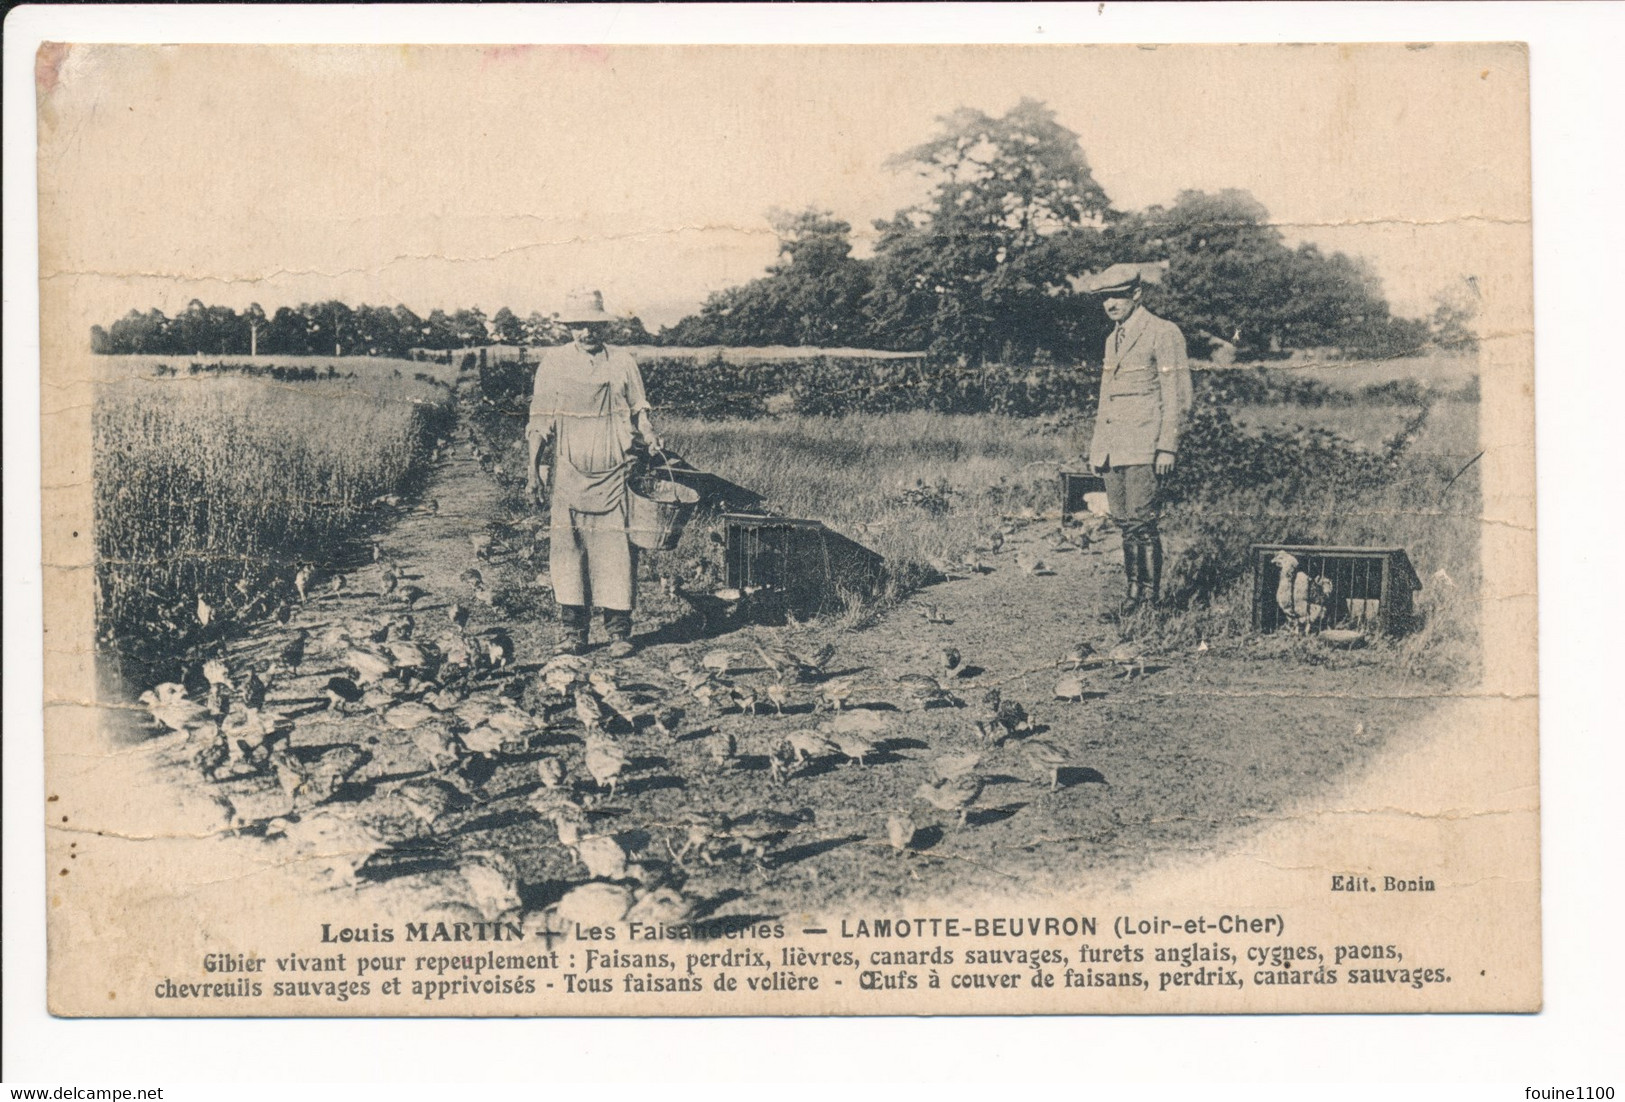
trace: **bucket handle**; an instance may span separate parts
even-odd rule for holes
[[[664,451],[660,452],[663,462],[661,469],[663,469],[669,480],[674,486],[678,485],[678,481],[675,477],[669,453]]]

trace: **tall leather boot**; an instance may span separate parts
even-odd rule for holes
[[[1137,533],[1129,533],[1124,535],[1124,560],[1127,585],[1125,597],[1119,610],[1121,615],[1129,615],[1138,608],[1144,597],[1144,570],[1142,564],[1143,549]]]
[[[578,655],[584,652],[588,639],[590,621],[588,611],[585,606],[561,605],[559,609],[559,627],[554,653],[560,655]]]
[[[1163,566],[1163,548],[1159,535],[1153,534],[1148,538],[1148,548],[1149,568],[1147,576],[1148,592],[1149,599],[1153,606],[1159,605],[1161,600],[1161,586]]]

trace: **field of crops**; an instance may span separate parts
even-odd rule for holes
[[[450,390],[444,379],[418,375],[424,364],[361,359],[201,364],[161,357],[98,357],[101,378],[94,419],[98,608],[102,637],[134,657],[175,654],[236,622],[265,617],[292,596],[294,575],[303,560],[327,563],[338,553],[356,553],[355,543],[378,519],[378,501],[407,492],[425,470],[449,410]]]

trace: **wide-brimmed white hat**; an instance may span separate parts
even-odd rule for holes
[[[558,315],[559,322],[567,325],[572,323],[611,322],[616,319],[604,309],[602,292],[592,288],[580,288],[570,292],[567,296],[564,308]]]

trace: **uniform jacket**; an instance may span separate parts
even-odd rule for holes
[[[1180,434],[1192,403],[1192,386],[1184,338],[1177,326],[1140,306],[1107,336],[1099,401],[1090,450],[1090,464],[1097,468],[1153,463],[1157,451],[1177,453]]]

